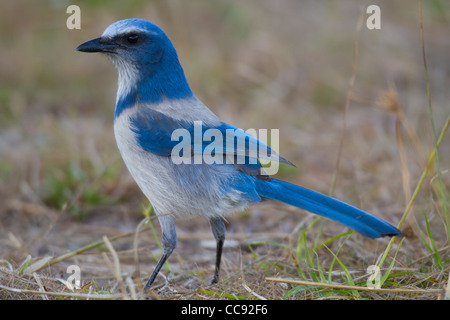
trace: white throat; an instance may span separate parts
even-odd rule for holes
[[[127,96],[131,91],[131,90],[137,86],[138,76],[139,73],[138,70],[134,64],[117,56],[113,54],[107,54],[108,58],[112,61],[118,71],[118,84],[117,97],[117,101],[122,97]]]

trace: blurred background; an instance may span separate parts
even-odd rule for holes
[[[78,45],[101,34],[105,28],[116,20],[133,17],[143,18],[158,24],[172,40],[193,92],[223,120],[244,129],[254,128],[280,129],[280,154],[295,164],[297,168],[282,166],[277,177],[343,199],[397,225],[426,165],[429,152],[434,148],[421,44],[418,1],[333,1],[263,0],[75,1],[18,1],[2,1],[0,16],[0,260],[11,268],[19,268],[28,257],[56,256],[110,236],[133,231],[147,213],[148,203],[127,172],[117,149],[113,133],[113,120],[117,75],[113,65],[105,57],[74,52]],[[450,4],[447,0],[430,0],[423,3],[424,36],[434,124],[438,136],[450,112],[450,41],[449,34]],[[420,240],[420,227],[426,235],[425,211],[437,248],[448,248],[448,233],[443,202],[450,197],[441,194],[437,168],[432,165],[402,231],[409,236],[402,249],[405,260],[412,261],[428,255],[429,240]],[[253,207],[228,219],[229,232],[250,237],[252,233],[289,234],[303,226],[309,226],[314,216],[273,202]],[[208,223],[200,219],[177,222],[180,237],[178,254],[173,257],[172,271],[206,271],[199,278],[208,281],[213,269],[214,252],[185,235],[205,233],[203,241],[211,240]],[[367,247],[353,247],[351,257],[367,255],[372,263],[384,249],[383,242],[369,242],[355,235]],[[442,142],[439,157],[443,184],[449,189],[450,148],[447,135]],[[70,30],[66,28],[67,6],[77,4],[81,10],[81,30]],[[381,8],[381,30],[368,30],[366,8],[373,3]],[[330,221],[323,224],[324,235],[331,237],[347,229]],[[99,267],[98,258],[84,262],[85,268],[95,276],[107,272]],[[233,269],[233,260],[240,250],[229,249],[225,254],[225,274]],[[147,275],[154,262],[143,250],[141,267]],[[141,241],[159,256],[155,240],[147,234]],[[114,245],[118,251],[132,247],[132,237]],[[159,226],[155,223],[155,233],[159,237]],[[49,274],[61,272],[56,266]],[[2,277],[1,283],[9,283],[10,279]],[[362,25],[357,27],[362,13]]]

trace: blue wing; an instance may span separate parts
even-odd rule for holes
[[[174,119],[156,111],[145,108],[140,108],[134,115],[130,117],[131,130],[135,133],[136,142],[145,150],[161,156],[170,156],[173,149],[179,142],[171,139],[174,129],[185,129],[189,131],[191,126],[188,121]]]
[[[171,156],[173,151],[179,144],[181,139],[189,136],[190,154],[182,154],[182,156],[193,156],[196,154],[210,154],[216,157],[223,157],[223,163],[231,163],[246,173],[257,177],[261,172],[261,165],[258,158],[278,161],[284,163],[294,165],[280,156],[266,144],[243,130],[222,122],[212,125],[207,123],[195,122],[179,119],[175,119],[159,112],[148,108],[140,108],[130,119],[131,130],[134,132],[137,143],[145,150],[161,156]],[[183,134],[180,135],[178,130],[182,130]]]

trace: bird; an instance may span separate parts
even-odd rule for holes
[[[164,31],[154,23],[144,19],[132,18],[114,22],[106,28],[100,37],[82,43],[75,50],[81,52],[105,54],[118,70],[118,84],[114,115],[114,134],[121,157],[134,180],[152,205],[161,227],[163,253],[143,288],[150,289],[162,267],[177,246],[175,219],[199,216],[208,219],[216,244],[215,270],[210,285],[218,283],[222,253],[226,232],[225,219],[232,214],[243,210],[249,205],[268,200],[273,200],[297,207],[336,221],[370,238],[378,238],[386,236],[400,236],[401,232],[391,224],[354,206],[318,192],[274,178],[266,173],[261,164],[261,159],[274,159],[280,163],[293,164],[279,155],[261,140],[230,124],[221,121],[191,90],[173,44]],[[207,153],[208,144],[197,136],[206,134],[209,130],[222,135],[228,143],[218,142],[209,154],[217,161],[179,161],[192,159]],[[174,131],[195,136],[190,137],[182,135],[174,137]],[[184,148],[180,148],[181,137],[186,137],[183,141]]]

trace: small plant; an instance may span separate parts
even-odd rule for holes
[[[89,177],[93,175],[81,167],[77,162],[70,161],[65,169],[56,169],[47,176],[43,183],[44,185],[42,198],[45,204],[53,208],[67,211],[75,220],[82,220],[86,218],[92,208],[99,205],[109,205],[113,204],[113,199],[103,192],[99,184],[99,180],[90,184]],[[107,170],[104,175],[106,177],[110,174]]]

